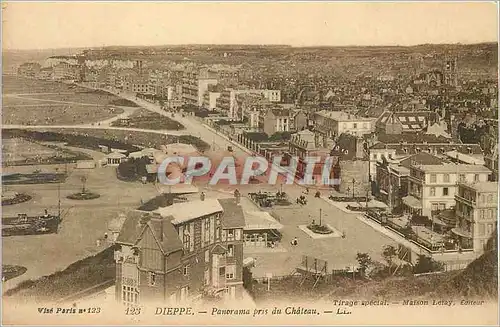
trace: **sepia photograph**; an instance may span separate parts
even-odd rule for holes
[[[52,1],[2,1],[1,207],[2,325],[305,325],[485,325],[498,326],[498,196],[499,4],[494,1],[430,2],[308,1]]]

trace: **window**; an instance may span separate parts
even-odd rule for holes
[[[228,245],[228,249],[227,254],[228,257],[233,257],[234,255],[234,245]]]
[[[122,289],[122,300],[125,305],[131,305],[129,306],[137,305],[138,303],[138,295],[139,293],[137,288],[135,287],[127,286],[123,286]]]
[[[449,189],[446,187],[444,187],[443,190],[443,196],[448,196],[449,194]]]
[[[436,188],[435,187],[431,187],[430,190],[430,196],[435,196],[436,194]]]
[[[221,229],[220,225],[221,225],[220,219],[218,216],[216,220],[216,224],[215,239],[218,241],[219,240],[221,236],[220,237],[221,233]]]
[[[204,236],[205,244],[209,244],[210,242],[210,219],[205,219],[204,224]]]
[[[480,175],[476,174],[474,176],[474,182],[479,182],[479,176]]]
[[[373,154],[373,159],[377,160],[375,159],[377,159],[377,154]]]
[[[459,177],[459,182],[465,182],[466,180],[466,175],[464,174],[460,174]]]
[[[153,272],[149,272],[148,277],[148,282],[149,286],[154,286],[156,283],[156,274]]]
[[[450,182],[450,175],[448,174],[444,174],[443,177],[443,182],[448,183]]]
[[[226,268],[225,272],[226,276],[226,279],[234,279],[235,277],[235,265],[228,265]]]
[[[185,265],[183,268],[183,274],[184,276],[188,276],[189,274],[189,265]]]
[[[183,240],[183,246],[185,250],[189,250],[190,246],[190,234],[188,230],[189,229],[185,229],[184,231]]]
[[[432,203],[431,206],[431,211],[437,211],[438,209],[438,204],[436,203]]]
[[[209,262],[210,260],[209,250],[205,250],[205,262]]]
[[[228,229],[227,232],[227,240],[229,241],[234,240],[235,236],[234,231],[233,229]]]
[[[363,123],[363,128],[366,129],[367,129],[368,125],[367,123]]]
[[[493,201],[493,195],[491,194],[490,193],[487,197],[488,201],[488,203],[492,203]]]
[[[357,123],[353,123],[353,129],[357,129]]]
[[[430,177],[430,182],[432,183],[436,183],[437,179],[437,178],[436,174],[431,174]]]

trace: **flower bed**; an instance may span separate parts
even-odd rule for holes
[[[33,198],[29,195],[22,193],[17,193],[14,197],[5,199],[2,199],[2,206],[12,205],[21,203],[26,202],[32,199]]]
[[[72,194],[66,197],[69,199],[74,200],[90,200],[95,199],[100,197],[100,195],[96,193],[88,192],[80,192]]]
[[[330,234],[334,232],[328,227],[329,226],[315,224],[311,224],[307,226],[308,229],[317,234]]]

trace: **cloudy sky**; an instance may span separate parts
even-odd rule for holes
[[[298,2],[250,3],[192,3],[167,2],[145,3],[130,2],[126,3],[74,3],[64,2],[29,3],[10,2],[3,4],[3,49],[33,49],[122,45],[205,44],[287,44],[297,46],[326,45],[407,45],[427,43],[473,43],[498,40],[497,31],[497,6],[494,2],[472,3],[425,3],[421,2],[397,3],[302,3]]]

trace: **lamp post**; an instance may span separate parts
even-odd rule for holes
[[[319,212],[319,226],[322,226],[322,210],[320,207]]]
[[[352,182],[353,185],[352,190],[352,194],[353,200],[355,196],[354,189],[355,180],[353,177]]]

